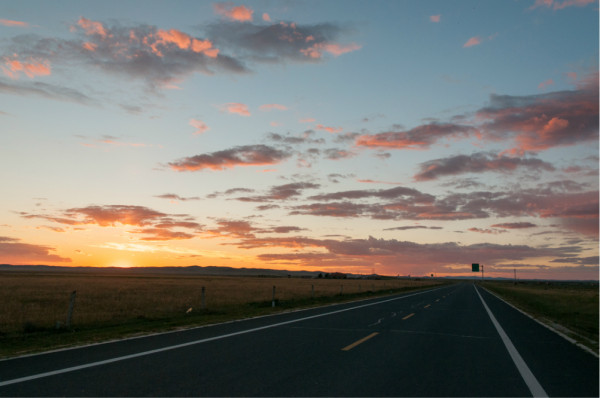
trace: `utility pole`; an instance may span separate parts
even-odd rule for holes
[[[484,266],[482,263],[481,267],[482,277],[482,282],[484,279]]]
[[[514,283],[516,286],[517,282],[517,278],[516,267],[514,270]]]

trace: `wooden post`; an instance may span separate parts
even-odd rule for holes
[[[273,286],[272,295],[272,308],[276,307],[275,306],[275,298],[276,290],[276,286]]]
[[[314,299],[314,285],[315,284],[311,285],[311,299]]]
[[[69,328],[71,327],[72,316],[74,308],[76,295],[76,291],[73,291],[70,296],[70,300],[66,321],[66,327]]]
[[[201,294],[201,309],[206,309],[205,291],[205,287],[203,286],[202,285]]]

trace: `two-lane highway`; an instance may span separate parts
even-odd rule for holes
[[[314,396],[528,396],[537,395],[564,396],[598,396],[598,358],[573,345],[472,283],[464,283],[425,291],[266,317],[7,360],[0,361],[0,395],[7,396]]]

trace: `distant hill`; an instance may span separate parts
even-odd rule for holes
[[[129,268],[109,267],[72,267],[40,265],[20,265],[0,264],[0,271],[23,271],[46,272],[114,273],[129,274],[164,274],[187,275],[239,276],[257,276],[286,277],[290,276],[297,277],[317,277],[320,273],[325,274],[324,272],[316,271],[294,271],[254,268],[241,268],[212,266],[162,267],[133,267]]]

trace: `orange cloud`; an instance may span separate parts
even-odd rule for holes
[[[463,48],[471,47],[472,46],[479,45],[481,42],[482,41],[480,37],[476,36],[475,37],[471,37],[463,46]]]
[[[268,15],[270,14],[264,13],[263,13],[262,17],[263,21],[270,22],[271,20],[270,16]]]
[[[336,127],[331,127],[325,126],[321,124],[317,124],[315,128],[319,130],[323,130],[328,132],[331,133],[338,133],[343,131],[343,128],[339,127],[335,128]]]
[[[0,24],[5,26],[14,27],[28,27],[29,25],[28,23],[19,21],[10,20],[4,19],[0,19]]]
[[[441,18],[441,14],[436,14],[438,15],[432,15],[429,17],[431,22],[438,23],[440,22]]]
[[[233,6],[233,4],[229,2],[224,3],[217,3],[213,5],[215,13],[225,17],[231,20],[240,22],[251,21],[253,19],[252,15],[254,11],[246,6]]]
[[[195,135],[203,134],[204,133],[210,129],[205,123],[199,120],[194,119],[190,119],[189,124],[191,126],[195,128],[197,130],[194,132],[194,136]]]
[[[77,23],[85,32],[88,35],[92,35],[97,34],[103,38],[107,38],[107,34],[106,30],[102,24],[102,23],[96,21],[92,21],[81,16]]]
[[[233,114],[237,114],[243,116],[251,116],[251,114],[249,110],[248,111],[248,106],[242,103],[228,103],[221,106],[221,110],[226,111],[229,113]]]
[[[6,57],[4,58],[5,66],[2,66],[3,73],[12,79],[18,79],[21,72],[24,73],[27,77],[32,78],[36,76],[44,76],[52,74],[49,61],[34,58],[30,58],[27,62],[18,60],[18,55],[14,54],[12,58]]]

